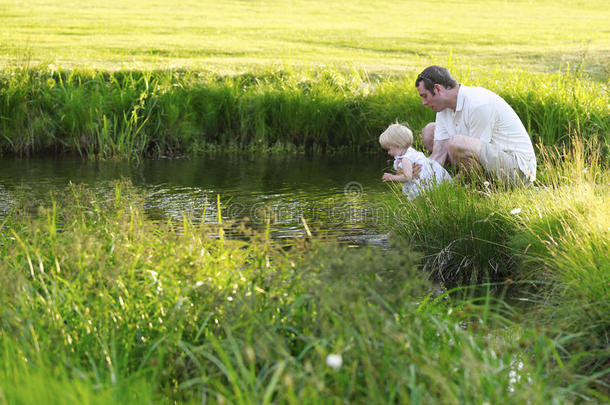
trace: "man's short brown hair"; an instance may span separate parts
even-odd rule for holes
[[[434,87],[435,84],[439,84],[449,89],[455,87],[458,83],[451,75],[447,69],[443,67],[435,65],[433,65],[424,69],[417,77],[415,83],[415,87],[418,87],[419,83],[423,81],[424,83],[424,88],[428,90],[431,94],[435,94]]]

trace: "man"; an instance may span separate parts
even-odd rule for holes
[[[478,87],[468,87],[455,81],[446,68],[438,66],[429,66],[418,75],[415,84],[424,105],[436,111],[436,121],[427,125],[422,132],[422,140],[425,147],[431,151],[430,157],[444,166],[448,161],[466,171],[479,167],[499,179],[513,183],[524,183],[533,182],[536,177],[536,159],[531,140],[517,114],[500,96],[486,89]]]

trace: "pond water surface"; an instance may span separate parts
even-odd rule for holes
[[[128,179],[144,195],[146,214],[155,219],[171,218],[180,221],[185,213],[199,221],[214,222],[218,220],[217,199],[220,195],[222,221],[233,220],[237,222],[247,219],[250,227],[264,230],[268,223],[273,239],[305,236],[304,220],[314,234],[349,241],[367,240],[386,233],[383,217],[386,213],[383,204],[393,193],[389,186],[381,182],[381,174],[391,164],[384,155],[349,155],[314,157],[298,155],[283,155],[259,156],[252,154],[211,154],[187,159],[174,159],[148,160],[140,163],[92,162],[75,157],[24,159],[0,158],[0,217],[4,217],[11,207],[18,189],[41,198],[51,190],[66,187],[69,183],[84,184],[93,189],[108,189],[116,179]]]

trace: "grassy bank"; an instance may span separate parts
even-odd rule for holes
[[[48,66],[34,69],[3,70],[0,80],[0,151],[5,154],[28,155],[39,153],[79,153],[84,156],[101,158],[118,157],[134,158],[184,155],[221,148],[239,150],[378,151],[377,135],[390,123],[396,120],[406,122],[417,131],[434,118],[434,112],[422,106],[413,85],[414,75],[390,76],[368,75],[362,71],[341,71],[328,68],[309,70],[269,70],[233,76],[173,71],[138,72],[102,72],[93,70],[57,71]],[[583,138],[599,138],[607,157],[610,123],[607,90],[583,74],[562,73],[546,74],[496,72],[483,74],[450,66],[456,78],[469,85],[481,85],[497,92],[513,105],[537,145],[560,144],[567,141],[569,132],[576,132]]]
[[[513,308],[497,294],[490,293],[435,295],[435,289],[418,267],[423,258],[401,243],[391,250],[363,249],[293,243],[289,249],[270,242],[263,233],[247,243],[220,237],[218,228],[199,225],[186,219],[181,225],[155,222],[144,217],[138,191],[125,184],[96,193],[75,186],[58,192],[37,210],[25,195],[2,224],[0,236],[0,294],[3,304],[0,310],[0,402],[13,404],[45,402],[62,403],[310,403],[497,403],[606,402],[608,363],[582,367],[581,359],[604,359],[604,351],[588,345],[591,334],[564,333],[566,318],[556,318],[557,312],[571,310],[584,285],[600,294],[596,325],[602,333],[607,322],[603,285],[592,279],[588,284],[552,272],[563,268],[563,244],[529,256],[546,264],[531,275],[557,283],[553,290],[533,290],[536,301],[531,308]],[[589,312],[570,312],[572,322],[588,323]],[[523,234],[534,242],[546,235],[530,225],[535,235]],[[528,322],[537,313],[537,325]],[[577,308],[589,309],[579,300]]]
[[[571,149],[545,148],[542,152],[540,178],[535,187],[520,189],[511,189],[476,178],[471,184],[449,184],[411,205],[397,199],[392,209],[399,213],[395,234],[409,241],[412,247],[426,255],[425,267],[448,286],[490,281],[509,283],[524,281],[534,289],[533,306],[543,303],[536,310],[538,322],[560,326],[562,336],[577,336],[578,343],[571,344],[570,349],[562,353],[563,361],[571,361],[590,374],[605,373],[606,391],[610,382],[610,258],[610,211],[608,161],[600,161],[599,144],[574,140]]]
[[[23,65],[24,61],[51,63],[63,68],[81,68],[145,70],[166,69],[206,70],[229,73],[266,69],[270,66],[293,66],[299,69],[323,64],[345,68],[350,66],[368,71],[401,73],[419,71],[426,65],[446,62],[451,56],[457,65],[489,70],[497,68],[511,72],[524,70],[550,73],[569,65],[573,69],[583,68],[603,83],[607,79],[610,45],[607,24],[610,14],[605,0],[589,0],[582,2],[542,0],[535,1],[469,0],[454,2],[444,0],[425,7],[416,0],[385,0],[381,1],[347,0],[240,1],[182,0],[178,6],[173,1],[107,1],[102,4],[96,1],[4,0],[0,6],[0,67]]]

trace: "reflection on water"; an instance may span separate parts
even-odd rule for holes
[[[108,188],[111,181],[128,178],[145,197],[146,214],[155,219],[167,218],[179,220],[186,214],[199,221],[216,222],[218,218],[218,195],[223,220],[245,221],[254,228],[263,229],[268,225],[273,238],[304,236],[303,218],[314,233],[341,238],[359,237],[384,233],[381,217],[386,215],[382,202],[392,194],[388,187],[379,180],[388,163],[382,155],[353,155],[336,157],[272,156],[212,154],[191,159],[146,161],[140,164],[83,161],[76,158],[22,159],[0,159],[0,216],[4,217],[14,202],[15,190],[20,189],[36,198],[48,195],[49,190],[64,187],[71,182],[77,184],[83,183],[100,190]]]

